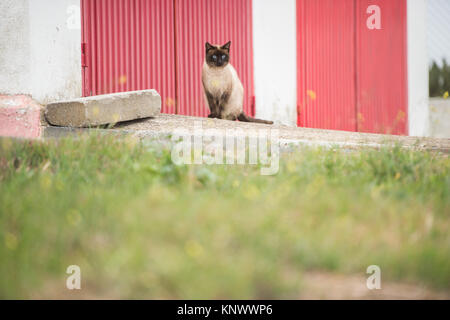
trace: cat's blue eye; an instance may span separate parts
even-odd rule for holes
[[[223,61],[226,57],[225,55],[222,55],[222,56]]]
[[[217,60],[217,56],[215,55],[214,55],[211,57],[215,60]]]

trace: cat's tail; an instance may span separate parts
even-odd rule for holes
[[[273,121],[264,120],[252,118],[253,117],[248,116],[243,112],[238,116],[238,120],[244,122],[251,122],[258,123],[269,124],[273,124]]]

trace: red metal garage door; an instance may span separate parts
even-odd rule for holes
[[[403,134],[407,134],[406,37],[406,0],[297,0],[298,110],[298,125],[308,127],[369,132]],[[379,5],[381,15],[381,29],[368,29],[366,20],[372,15],[366,11],[370,5]]]
[[[250,100],[253,95],[253,72],[251,0],[90,0],[81,0],[82,9],[83,87],[83,95],[88,96],[109,93],[154,88],[160,93],[163,101],[162,112],[204,116],[208,114],[203,97],[200,74],[203,61],[205,41],[223,43],[232,40],[231,59],[240,76],[246,90],[247,98],[245,105],[247,112],[250,107]]]
[[[356,130],[355,113],[355,99],[356,95],[354,82],[355,76],[355,15],[354,0],[297,0],[297,19],[298,89],[298,125],[306,127],[321,128],[352,131]]]
[[[358,103],[357,107],[358,131],[366,132],[400,134],[407,134],[407,79],[406,26],[406,0],[357,0],[357,34],[358,38],[357,55],[358,65],[357,69]],[[372,5],[376,5],[380,8],[381,20],[381,29],[372,30],[367,27],[367,19],[372,15],[367,13],[367,8]]]
[[[244,86],[245,94],[244,109],[249,115],[254,115],[253,100],[254,91],[253,78],[252,19],[252,0],[176,0],[176,17],[177,69],[178,105],[180,114],[202,116],[209,114],[208,108],[204,98],[201,83],[201,71],[204,59],[204,45],[206,41],[221,45],[231,40],[231,62],[235,68]]]
[[[86,52],[83,59],[83,77],[84,81],[83,92],[84,96],[96,95],[108,93],[155,88],[161,95],[163,103],[162,112],[174,113],[176,92],[175,87],[174,7],[173,1],[161,0],[82,0],[82,37]]]

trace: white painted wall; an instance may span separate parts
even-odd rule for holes
[[[0,0],[0,93],[9,94],[29,94],[39,102],[44,104],[53,101],[81,97],[81,37],[79,7],[80,0]]]
[[[30,31],[28,11],[29,11],[28,4],[29,0],[1,0],[0,5],[0,94],[5,93],[10,93],[14,91],[17,93],[25,93],[29,92],[28,76],[30,69],[29,56],[30,58],[30,47],[29,45]]]
[[[296,0],[253,0],[253,30],[254,52],[254,76],[256,103],[256,117],[269,120],[273,120],[277,123],[295,126],[297,121],[296,72]]]
[[[407,39],[408,45],[408,103],[409,135],[414,136],[430,136],[429,124],[430,118],[429,109],[428,66],[426,27],[427,0],[407,0],[407,31],[408,35]]]

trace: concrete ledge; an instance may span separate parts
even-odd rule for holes
[[[226,130],[227,135],[234,136],[245,135],[251,130],[278,130],[280,147],[282,151],[289,151],[303,145],[313,146],[336,147],[352,150],[357,150],[363,148],[379,148],[383,146],[398,145],[406,148],[450,154],[450,139],[441,139],[387,135],[351,132],[326,130],[250,123],[175,115],[161,114],[152,118],[118,124],[111,129],[76,129],[52,127],[45,128],[43,138],[56,138],[77,135],[92,132],[98,132],[102,134],[111,134],[117,136],[126,136],[130,135],[149,142],[171,146],[171,136],[176,133],[176,129],[185,129],[191,136],[203,135],[196,132],[196,127],[200,125],[204,129],[211,129]]]
[[[43,107],[35,102],[30,96],[24,95],[0,95],[0,136],[23,138],[39,138],[41,134],[41,126],[44,125],[43,114]]]
[[[159,114],[161,109],[161,96],[154,90],[143,90],[141,91],[135,91],[95,96],[54,103],[47,105],[45,112],[45,117],[50,124],[55,126],[76,127],[88,127],[116,123],[150,117]]]

